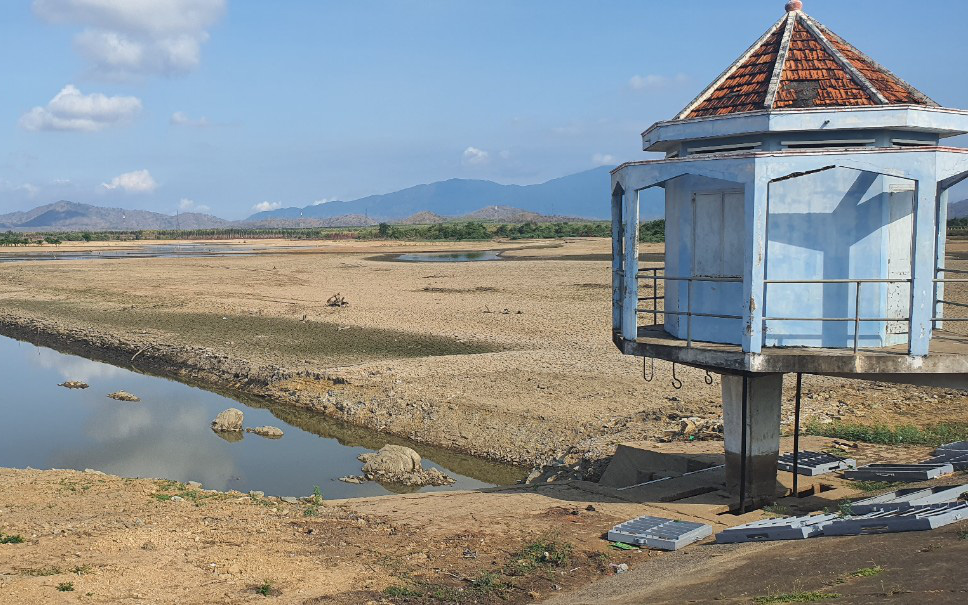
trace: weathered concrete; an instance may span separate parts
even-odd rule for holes
[[[780,414],[782,398],[782,373],[748,377],[747,410],[747,423],[743,426],[743,377],[727,375],[722,376],[726,462],[726,486],[729,494],[739,496],[741,481],[743,431],[746,432],[747,469],[746,474],[746,497],[753,501],[775,498],[777,490],[776,478],[780,438]]]

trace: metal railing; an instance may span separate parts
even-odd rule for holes
[[[743,279],[739,277],[692,277],[664,275],[665,266],[652,267],[640,267],[638,271],[639,293],[651,289],[650,296],[637,296],[638,306],[648,302],[648,307],[637,306],[636,315],[651,315],[653,326],[660,324],[659,316],[677,316],[686,318],[686,347],[694,348],[692,318],[743,320],[745,316],[728,314],[699,312],[693,311],[694,283],[742,283]],[[894,284],[907,284],[913,288],[913,278],[846,278],[842,279],[764,279],[764,309],[766,304],[769,285],[782,285],[841,284],[854,286],[854,314],[843,317],[828,317],[766,316],[762,317],[764,342],[769,335],[768,322],[786,321],[853,323],[852,349],[854,353],[858,352],[862,336],[860,327],[863,323],[900,322],[907,324],[907,344],[910,351],[912,327],[911,297],[908,297],[908,314],[898,317],[870,317],[861,315],[862,292],[865,284],[889,285]],[[937,328],[938,322],[968,322],[968,317],[941,316],[939,304],[968,309],[968,303],[949,300],[950,293],[937,288],[934,294],[934,304],[931,316],[932,328]],[[660,294],[659,283],[686,282],[686,288],[684,306],[681,300],[676,311],[664,309],[665,293]],[[936,268],[933,282],[936,286],[953,283],[968,283],[968,270],[944,268]],[[953,273],[964,277],[944,277],[944,273]]]
[[[903,283],[912,284],[912,278],[878,279],[863,278],[853,279],[768,279],[764,280],[764,309],[766,304],[768,286],[772,284],[788,284],[801,285],[824,284],[854,284],[855,288],[854,307],[854,317],[837,317],[763,317],[763,336],[765,341],[767,334],[767,321],[793,321],[850,322],[854,323],[853,344],[853,353],[857,353],[859,345],[860,333],[860,323],[865,322],[906,322],[908,326],[908,344],[910,348],[910,339],[912,319],[910,296],[908,300],[908,307],[909,311],[906,317],[889,318],[871,317],[860,317],[861,297],[861,286],[866,283],[885,284]]]
[[[649,268],[640,268],[637,276],[639,280],[652,280],[652,296],[638,298],[639,303],[651,300],[652,305],[651,309],[636,308],[638,314],[651,314],[653,321],[652,325],[658,325],[658,315],[686,316],[686,339],[688,348],[692,348],[693,344],[692,335],[692,317],[720,319],[728,319],[743,320],[742,315],[717,314],[696,312],[692,312],[692,302],[693,282],[742,283],[742,278],[738,277],[677,277],[658,275],[659,271],[664,271],[665,267],[653,267]],[[663,309],[658,309],[658,301],[665,298],[658,295],[658,282],[686,282],[686,311],[678,310],[674,311]]]

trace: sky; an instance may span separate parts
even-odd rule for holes
[[[352,199],[448,178],[479,178],[505,183],[531,184],[600,166],[647,158],[638,135],[654,122],[671,118],[783,14],[783,0],[669,2],[661,0],[342,0],[8,0],[0,5],[0,73],[5,77],[0,103],[0,213],[22,210],[61,199],[161,212],[204,211],[235,220],[264,209]],[[912,3],[908,0],[804,0],[804,10],[946,107],[968,108],[968,57],[964,40],[968,3],[958,0]]]

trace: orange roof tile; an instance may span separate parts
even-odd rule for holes
[[[682,119],[732,114],[766,109],[869,106],[891,104],[912,104],[938,106],[933,101],[868,57],[801,11],[793,8],[715,82],[676,117]]]

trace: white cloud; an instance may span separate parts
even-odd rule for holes
[[[101,185],[104,189],[111,191],[118,190],[130,193],[149,193],[154,191],[158,187],[157,183],[150,174],[148,170],[144,169],[122,174]]]
[[[138,98],[130,96],[117,96],[109,97],[100,93],[84,94],[72,84],[68,84],[44,107],[35,107],[21,117],[19,123],[22,128],[34,131],[46,130],[91,132],[128,122],[141,111],[142,105]]]
[[[337,201],[336,198],[324,198],[313,201],[310,205],[315,206],[326,204],[332,202]]]
[[[600,166],[604,165],[608,165],[615,164],[616,160],[615,156],[611,154],[596,153],[592,156],[592,160],[595,164]]]
[[[258,212],[264,212],[278,209],[283,207],[281,202],[274,202],[264,201],[257,204],[252,207],[252,210]]]
[[[182,198],[179,203],[179,210],[182,212],[207,212],[211,210],[209,206],[201,204],[197,204],[195,201],[188,198]]]
[[[462,163],[473,166],[477,166],[487,164],[490,159],[490,154],[486,151],[469,145],[464,151],[462,155]]]
[[[185,113],[181,111],[175,111],[170,118],[170,124],[177,126],[182,126],[200,128],[204,128],[210,126],[211,124],[208,118],[204,116],[195,119],[190,117]]]
[[[654,74],[650,74],[645,76],[637,75],[632,76],[628,82],[628,87],[634,91],[654,91],[688,83],[690,79],[682,73],[672,77]]]
[[[225,12],[226,0],[34,0],[33,8],[36,15],[49,23],[81,26],[86,28],[74,37],[75,49],[91,63],[96,73],[111,77],[153,74],[173,75],[190,71],[199,65],[202,44],[208,40],[207,28],[217,22]]]

